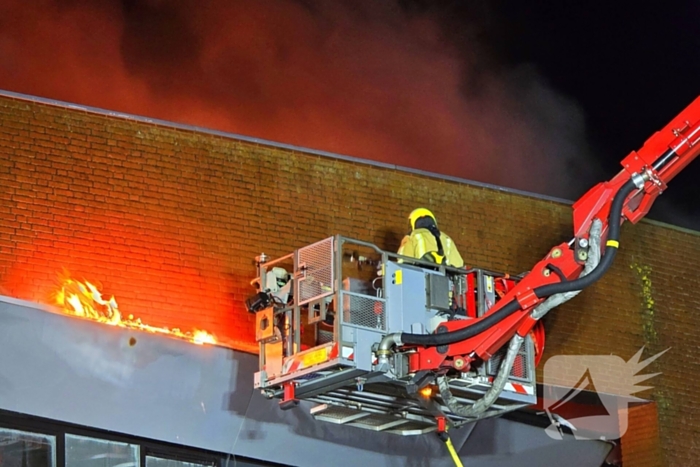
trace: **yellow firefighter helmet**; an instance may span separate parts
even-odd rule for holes
[[[415,230],[415,224],[418,219],[422,217],[428,217],[432,218],[437,227],[437,221],[435,217],[431,211],[425,208],[417,208],[411,212],[408,218],[411,230]]]

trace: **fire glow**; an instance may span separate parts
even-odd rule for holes
[[[205,331],[196,329],[192,331],[184,332],[177,328],[156,327],[142,323],[140,318],[135,318],[131,314],[123,318],[113,295],[108,301],[104,299],[98,287],[87,281],[82,282],[71,278],[66,272],[61,279],[61,284],[54,295],[54,301],[65,314],[93,320],[105,324],[172,336],[187,340],[198,345],[217,343],[215,336]]]

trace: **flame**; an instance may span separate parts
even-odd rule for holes
[[[69,273],[65,272],[60,279],[61,284],[55,293],[53,298],[55,302],[66,314],[89,319],[110,325],[168,335],[184,339],[199,345],[217,343],[216,337],[206,331],[197,329],[190,331],[184,332],[177,328],[156,327],[142,323],[140,318],[135,318],[131,314],[123,319],[113,295],[108,301],[104,299],[98,287],[90,282],[86,281],[81,282],[70,277]]]

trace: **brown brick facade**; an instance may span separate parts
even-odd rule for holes
[[[514,273],[526,271],[554,245],[571,237],[570,207],[561,203],[390,169],[212,135],[3,97],[0,101],[0,285],[4,294],[45,302],[63,268],[89,280],[100,281],[106,295],[115,295],[123,314],[132,313],[150,325],[207,329],[230,344],[248,349],[253,337],[253,318],[245,312],[243,301],[251,292],[249,281],[254,273],[253,258],[262,252],[274,257],[336,233],[369,241],[387,249],[395,249],[404,233],[407,212],[420,205],[434,209],[443,230],[453,236],[468,264]],[[669,465],[690,465],[700,452],[693,439],[700,428],[700,400],[694,385],[700,382],[700,365],[696,356],[700,301],[700,235],[644,222],[622,227],[621,250],[611,271],[601,282],[547,317],[547,356],[562,354],[616,354],[627,360],[644,344],[646,357],[671,346],[671,350],[645,372],[664,372],[649,383],[657,388],[641,394],[656,399],[663,450]]]
[[[661,457],[661,446],[659,441],[658,424],[658,415],[655,403],[647,403],[626,408],[628,424],[626,432],[620,440],[620,451],[624,466],[645,467],[655,467],[662,464]],[[693,461],[686,464],[679,461],[678,465],[694,465]]]

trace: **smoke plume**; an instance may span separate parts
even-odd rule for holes
[[[448,8],[431,8],[416,2],[277,0],[208,0],[91,0],[4,0],[0,6],[0,85],[2,89],[226,131],[500,185],[574,199],[598,177],[575,161],[588,161],[583,116],[575,104],[551,89],[536,71],[528,67],[510,68],[490,57],[479,39],[479,21],[455,20]]]

